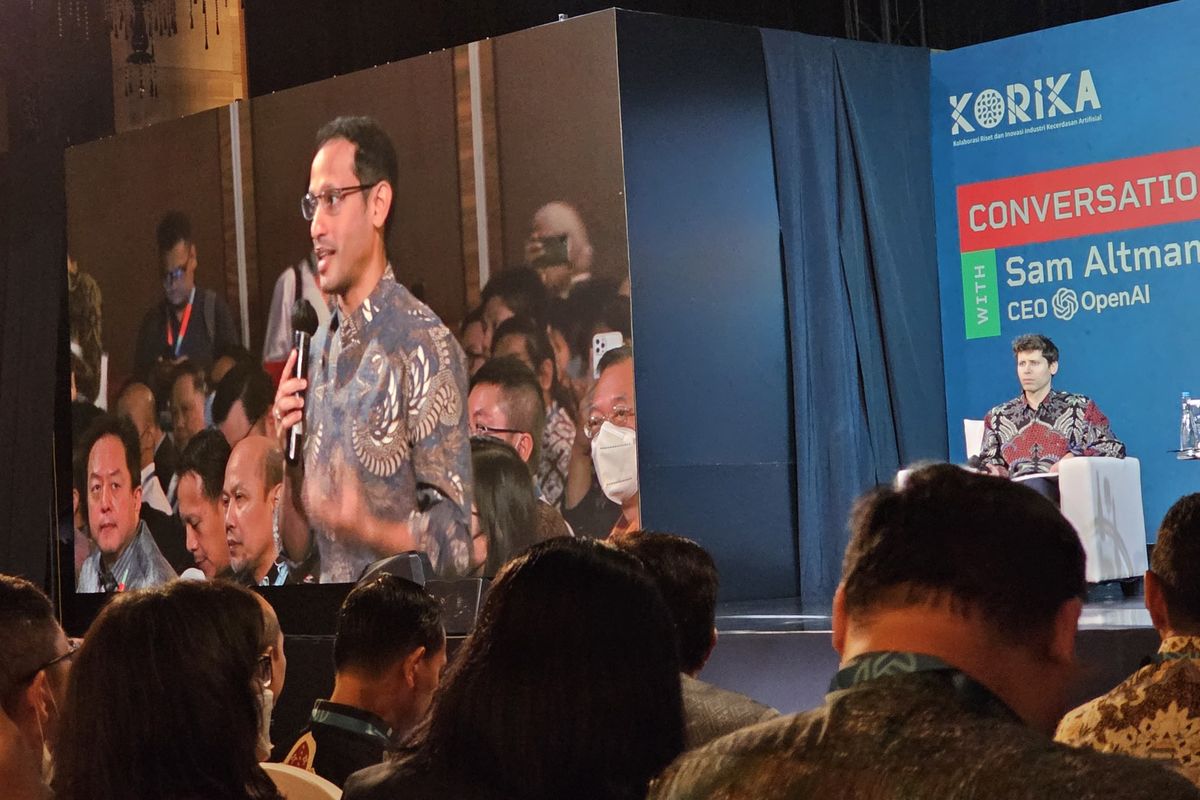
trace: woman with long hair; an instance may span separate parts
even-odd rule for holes
[[[56,755],[54,786],[56,800],[252,800],[280,797],[271,781],[257,764],[256,749],[262,716],[262,695],[270,670],[269,656],[262,656],[264,620],[259,606],[251,592],[228,583],[177,581],[158,588],[121,594],[98,615],[75,659],[68,684],[63,724]]]
[[[477,435],[471,439],[474,506],[472,513],[473,562],[479,575],[493,577],[505,562],[538,541],[538,502],[529,468],[512,447],[498,439]]]
[[[683,750],[679,669],[668,614],[660,595],[633,557],[593,540],[558,538],[534,546],[505,565],[494,581],[475,628],[452,665],[426,719],[394,761],[356,773],[346,785],[345,800],[464,798],[504,798],[508,800],[556,800],[569,797],[614,800],[644,797],[649,780]]]

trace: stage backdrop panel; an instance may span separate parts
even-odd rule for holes
[[[1200,332],[1195,300],[1200,291],[1200,87],[1187,78],[1200,64],[1192,33],[1200,22],[1200,5],[1169,5],[934,55],[931,82],[932,140],[950,456],[964,458],[962,418],[981,418],[990,407],[1019,394],[1010,342],[1019,334],[1038,331],[1051,337],[1062,351],[1054,387],[1090,395],[1110,419],[1115,433],[1141,462],[1146,530],[1153,532],[1171,502],[1200,483],[1200,463],[1177,460],[1181,390],[1200,391],[1200,362],[1186,349]]]

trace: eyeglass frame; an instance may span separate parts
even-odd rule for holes
[[[273,669],[272,658],[273,648],[269,648],[256,659],[255,666],[255,676],[260,682],[263,688],[270,688],[273,678]]]
[[[73,658],[75,656],[82,645],[83,640],[81,638],[69,637],[67,639],[68,647],[67,651],[54,657],[29,673],[29,674],[17,681],[15,685],[20,686],[25,684],[32,680],[41,672],[57,664]]]
[[[532,435],[530,432],[516,429],[493,427],[485,424],[471,422],[469,425],[469,431],[471,438],[476,437],[499,438],[495,434],[503,433],[512,434],[523,434]]]
[[[384,180],[380,179],[368,184],[345,187],[329,187],[322,189],[319,193],[307,192],[301,197],[301,212],[304,219],[311,222],[315,217],[317,211],[323,203],[331,215],[336,215],[338,206],[343,198],[349,195],[369,190]],[[311,211],[308,210],[311,204]]]
[[[188,265],[185,264],[163,273],[162,277],[164,287],[169,287],[181,281],[186,277]]]
[[[613,418],[619,415],[622,417],[622,421],[627,421],[628,417],[636,417],[636,411],[633,407],[617,406],[610,414],[590,415],[584,420],[583,424],[584,434],[587,439],[592,440],[604,422],[611,422],[619,427],[626,427],[628,426],[618,424]],[[593,427],[593,420],[595,420],[595,424]]]

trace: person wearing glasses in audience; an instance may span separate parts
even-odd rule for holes
[[[161,218],[156,231],[160,276],[164,290],[164,299],[146,312],[138,333],[134,362],[134,377],[150,385],[156,396],[164,396],[173,367],[186,359],[204,370],[211,366],[216,351],[239,340],[231,313],[225,301],[212,289],[199,289],[196,285],[197,254],[189,218],[180,211],[170,211]]]
[[[31,796],[40,796],[49,781],[60,713],[65,697],[68,672],[80,641],[67,638],[56,618],[51,603],[43,591],[24,578],[0,575],[0,713],[9,723],[0,727],[6,751],[0,761],[0,781],[5,797]]]
[[[610,538],[618,538],[641,527],[640,504],[637,464],[637,431],[633,352],[631,344],[606,352],[599,364],[599,376],[589,398],[584,403],[585,414],[583,427],[584,441],[590,452],[590,460],[600,487],[607,498],[621,507],[621,513],[609,534]]]
[[[314,545],[319,552],[321,582],[355,581],[367,565],[381,557],[405,551],[425,551],[437,575],[455,577],[470,570],[470,451],[467,418],[467,370],[462,348],[436,314],[399,282],[388,256],[387,235],[395,218],[394,197],[398,170],[395,149],[385,130],[367,117],[339,117],[321,128],[301,211],[308,221],[321,291],[334,297],[337,304],[328,324],[320,327],[310,346],[309,379],[294,378],[295,351],[285,365],[273,408],[281,438],[303,421],[304,465],[288,468],[282,535],[286,556],[293,561],[309,558]]]

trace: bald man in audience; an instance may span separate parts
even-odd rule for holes
[[[178,457],[177,450],[158,424],[155,394],[144,384],[134,382],[124,387],[117,400],[117,413],[130,420],[137,432],[142,466],[140,481],[142,488],[142,501],[156,510],[168,515],[173,513],[173,498],[175,489],[173,479]]]
[[[248,586],[273,586],[288,583],[291,572],[287,562],[280,559],[275,534],[275,522],[283,480],[283,457],[276,442],[264,436],[252,435],[244,438],[233,447],[226,469],[222,493],[226,538],[230,554],[230,565],[238,582]]]

